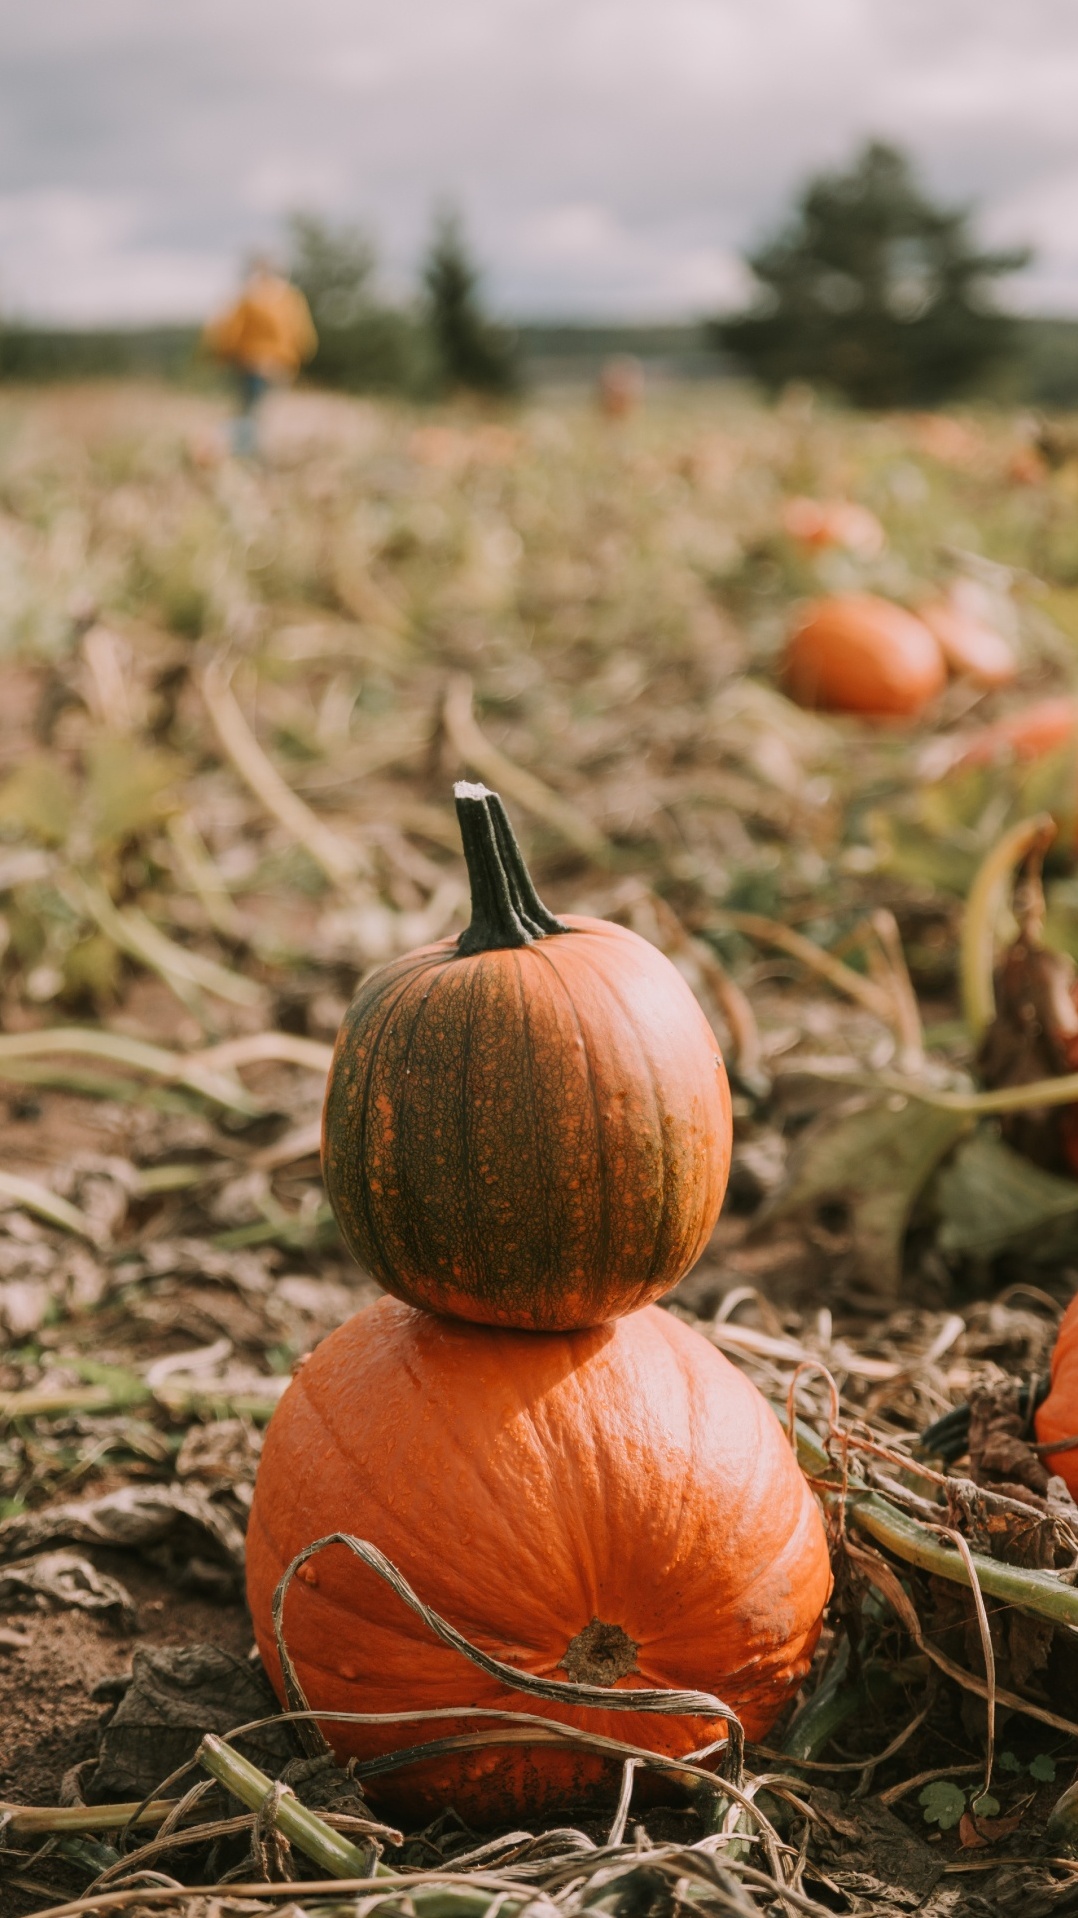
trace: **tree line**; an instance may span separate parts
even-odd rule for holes
[[[715,353],[715,369],[737,370],[772,391],[796,379],[857,406],[876,408],[928,405],[988,390],[1059,403],[1078,401],[1078,323],[1019,321],[998,304],[998,284],[1029,261],[1027,249],[987,250],[975,243],[970,210],[940,204],[924,189],[909,158],[894,146],[870,140],[846,168],[814,175],[799,190],[783,223],[746,255],[754,292],[745,309],[685,329],[686,337]],[[552,339],[552,328],[508,330],[486,311],[480,278],[457,216],[440,214],[422,267],[419,297],[408,303],[392,303],[381,294],[376,249],[361,228],[333,225],[311,213],[295,215],[287,225],[287,265],[310,305],[320,343],[308,375],[317,382],[350,391],[395,392],[422,399],[461,389],[496,395],[513,394],[525,379],[528,335]],[[182,328],[126,336],[142,343],[122,365],[124,334],[65,334],[0,326],[0,377],[48,378],[61,373],[156,371],[172,377],[183,348]],[[590,329],[564,328],[562,346],[585,348]]]

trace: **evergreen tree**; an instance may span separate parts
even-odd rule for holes
[[[761,293],[748,312],[711,323],[710,336],[771,388],[797,377],[832,388],[859,405],[875,407],[930,403],[975,385],[1012,345],[1013,324],[991,304],[990,282],[1026,263],[1026,251],[979,252],[971,239],[967,212],[936,205],[924,194],[905,155],[888,145],[871,141],[847,171],[817,176],[807,183],[784,230],[747,258]]]
[[[485,317],[480,303],[478,275],[469,257],[458,218],[449,211],[438,216],[423,272],[427,301],[427,320],[446,386],[494,394],[511,392],[518,384],[517,350],[512,336]]]
[[[315,380],[351,391],[418,391],[430,384],[429,349],[415,316],[386,305],[378,298],[375,248],[361,230],[353,226],[334,227],[312,214],[296,214],[289,220],[291,277],[307,299],[318,337],[318,348],[308,370]]]

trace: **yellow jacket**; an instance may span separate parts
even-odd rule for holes
[[[317,348],[317,337],[306,300],[296,287],[276,275],[265,273],[251,277],[235,305],[209,323],[202,336],[207,349],[217,358],[274,380],[294,377],[302,363],[310,359]]]

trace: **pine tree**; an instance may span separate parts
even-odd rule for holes
[[[430,382],[429,355],[423,330],[414,314],[387,305],[378,297],[376,249],[361,229],[350,225],[335,227],[311,213],[297,213],[289,219],[290,275],[307,299],[319,342],[309,370],[315,381],[353,391],[422,391]]]
[[[511,335],[484,316],[480,302],[478,274],[469,257],[459,220],[451,211],[439,214],[423,271],[428,323],[446,386],[500,395],[512,391],[519,382],[515,343]]]
[[[761,293],[748,312],[711,323],[710,336],[769,387],[798,377],[830,388],[861,406],[928,404],[975,385],[1012,347],[1013,323],[991,305],[990,282],[1026,263],[1026,251],[983,252],[972,243],[967,211],[935,205],[924,193],[906,156],[891,146],[871,141],[846,172],[819,175],[805,184],[786,228],[747,258]]]

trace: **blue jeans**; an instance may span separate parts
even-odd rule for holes
[[[251,368],[237,367],[236,372],[236,388],[238,411],[232,426],[232,445],[234,453],[240,457],[252,457],[256,451],[257,435],[257,410],[269,386],[269,381],[260,373]]]

